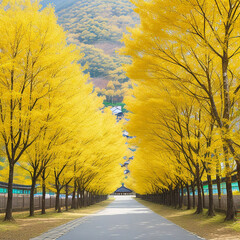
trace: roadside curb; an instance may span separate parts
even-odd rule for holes
[[[88,216],[82,217],[71,221],[65,224],[59,226],[48,231],[37,237],[29,239],[30,240],[55,240],[74,229],[80,225],[85,222],[90,218],[100,213],[106,209],[112,202],[110,202],[105,208],[98,211]]]
[[[52,229],[45,233],[37,237],[29,239],[32,240],[55,240],[57,239],[68,232],[72,230],[87,220],[90,216],[86,216],[78,219],[73,220],[65,224],[59,226],[53,229]]]

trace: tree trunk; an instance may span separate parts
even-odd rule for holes
[[[175,196],[175,189],[171,190],[171,196],[172,200],[171,200],[173,208],[175,205],[175,201],[176,203]]]
[[[237,167],[237,178],[239,191],[240,193],[240,163],[237,159],[236,161]]]
[[[58,211],[58,213],[62,213],[61,202],[60,203],[60,198],[59,198]]]
[[[59,208],[60,202],[60,192],[58,188],[57,190],[56,197],[55,208],[56,212]]]
[[[72,196],[72,203],[71,207],[72,209],[76,209],[76,181],[74,181],[74,188]]]
[[[13,178],[14,170],[14,166],[13,164],[9,164],[9,172],[8,189],[8,194],[7,203],[6,212],[5,216],[4,221],[12,221],[14,220],[12,216],[12,209],[13,193]]]
[[[231,183],[232,182],[231,175],[231,170],[229,162],[229,151],[228,146],[229,148],[226,138],[226,134],[228,134],[229,129],[230,111],[231,107],[231,103],[229,94],[229,90],[228,69],[229,60],[228,55],[228,45],[229,35],[226,35],[230,33],[226,27],[228,26],[225,26],[225,40],[226,40],[224,43],[227,49],[223,49],[222,62],[222,72],[223,80],[222,85],[223,89],[224,101],[223,121],[222,132],[223,149],[225,160],[226,174],[226,178],[227,200],[227,209],[226,216],[225,220],[235,220],[235,214],[233,202],[232,186]]]
[[[67,212],[68,210],[68,185],[66,185],[66,193],[65,204],[65,208]]]
[[[226,221],[231,220],[235,220],[235,214],[233,202],[232,186],[231,183],[231,176],[226,176],[226,181],[227,197],[227,209],[225,221],[226,219]]]
[[[225,219],[226,221],[231,220],[235,220],[235,214],[233,200],[232,188],[231,169],[229,165],[229,154],[227,146],[224,143],[223,147],[225,158],[226,176],[226,181],[227,199],[227,206],[226,217]]]
[[[175,195],[175,208],[177,209],[179,202],[179,198],[180,200],[179,195],[179,190],[178,186],[177,186],[174,191]]]
[[[77,210],[80,206],[80,197],[79,199],[80,191],[78,187],[77,192]]]
[[[85,207],[89,206],[89,193],[90,192],[86,191],[86,203]]]
[[[183,185],[181,182],[181,191],[179,191],[179,208],[182,209],[184,196],[183,193]]]
[[[62,212],[60,198],[60,189],[58,193],[57,192],[58,198],[58,206],[57,207],[58,213],[61,213]]]
[[[42,180],[42,209],[41,214],[46,214],[46,192],[45,177],[45,170],[43,171]]]
[[[84,206],[84,192],[82,189],[80,192],[80,208],[83,208]]]
[[[199,164],[197,164],[196,173],[197,191],[198,189],[198,202],[197,207],[196,214],[199,214],[203,212],[202,198],[201,193],[201,184],[200,173]]]
[[[193,181],[192,180],[191,185],[193,196],[193,208],[194,210],[196,205],[195,200],[195,185]]]
[[[168,201],[168,205],[171,206],[172,204],[172,189],[170,186],[168,193],[169,198]]]
[[[203,211],[202,198],[201,189],[201,185],[199,175],[199,171],[197,174],[197,184],[198,196],[198,200],[196,214],[202,213]]]
[[[191,204],[190,193],[189,186],[190,185],[186,184],[187,194],[187,210],[190,210],[191,208]]]
[[[32,183],[30,193],[30,216],[34,216],[34,192],[36,183],[36,179],[34,175],[32,178]]]
[[[166,191],[167,190],[164,190],[163,197],[163,205],[166,205],[167,199],[167,195],[165,194],[167,194]]]
[[[203,208],[205,208],[205,197],[203,185],[203,183],[201,180],[201,186],[202,198]]]
[[[91,193],[89,191],[88,196],[89,196],[88,205],[89,207],[91,204]]]
[[[208,212],[208,216],[215,216],[214,209],[213,197],[213,193],[212,182],[211,175],[207,175],[208,184],[209,196],[209,203]]]
[[[218,196],[218,206],[220,210],[221,208],[221,180],[219,174],[217,174],[216,178],[217,182]]]

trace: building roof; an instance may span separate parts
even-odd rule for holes
[[[123,186],[119,188],[113,193],[132,193],[133,191],[125,187],[123,183],[122,185]]]
[[[112,107],[111,110],[114,115],[121,114],[122,112],[122,107],[120,106],[114,106],[116,107]]]
[[[29,185],[23,185],[17,184],[13,184],[13,188],[15,189],[30,190],[31,188],[31,186]],[[8,188],[8,183],[2,182],[0,182],[0,187],[4,188]]]

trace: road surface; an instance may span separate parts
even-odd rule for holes
[[[63,235],[57,240],[192,240],[201,239],[201,238],[188,232],[180,227],[176,225],[150,210],[130,197],[126,196],[118,196],[115,201],[110,204],[106,209],[90,217],[87,217],[82,223]]]

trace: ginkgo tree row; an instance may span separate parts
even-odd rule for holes
[[[175,0],[171,1],[155,0],[148,1],[140,0],[134,0],[135,10],[140,16],[142,24],[134,29],[129,29],[129,34],[124,37],[125,46],[123,53],[132,57],[132,63],[127,69],[128,76],[135,84],[133,91],[134,98],[128,100],[129,109],[132,113],[128,129],[131,135],[135,135],[138,148],[135,160],[131,165],[132,183],[138,193],[147,194],[160,194],[162,199],[158,201],[170,203],[184,186],[187,190],[189,202],[190,187],[192,187],[192,195],[196,194],[193,187],[197,186],[197,214],[203,211],[201,184],[207,179],[209,192],[209,216],[214,215],[212,179],[216,179],[218,183],[218,193],[220,199],[220,177],[225,177],[227,194],[226,220],[234,219],[235,211],[233,202],[232,177],[235,173],[239,185],[240,181],[239,108],[239,91],[240,87],[239,74],[239,64],[240,42],[239,38],[240,14],[240,2],[236,0],[227,1],[219,0],[206,1],[202,0]],[[183,200],[180,195],[179,201]]]
[[[43,206],[42,213],[45,213],[45,202],[46,188],[56,192],[56,208],[60,212],[59,198],[61,193],[72,194],[72,208],[79,207],[79,198],[82,202],[86,192],[92,196],[107,195],[115,190],[122,172],[119,168],[119,163],[124,155],[125,143],[121,135],[121,126],[117,123],[109,110],[102,110],[102,101],[93,90],[93,86],[88,83],[88,76],[83,74],[84,68],[77,63],[83,56],[76,46],[67,44],[64,31],[57,23],[53,8],[48,7],[41,11],[39,1],[23,0],[13,1],[7,0],[1,2],[0,7],[1,16],[0,23],[0,130],[1,155],[5,158],[1,164],[0,179],[8,182],[8,196],[5,220],[12,220],[13,183],[31,184],[30,209],[30,216],[34,215],[34,191],[37,183],[41,185],[43,194]]]

